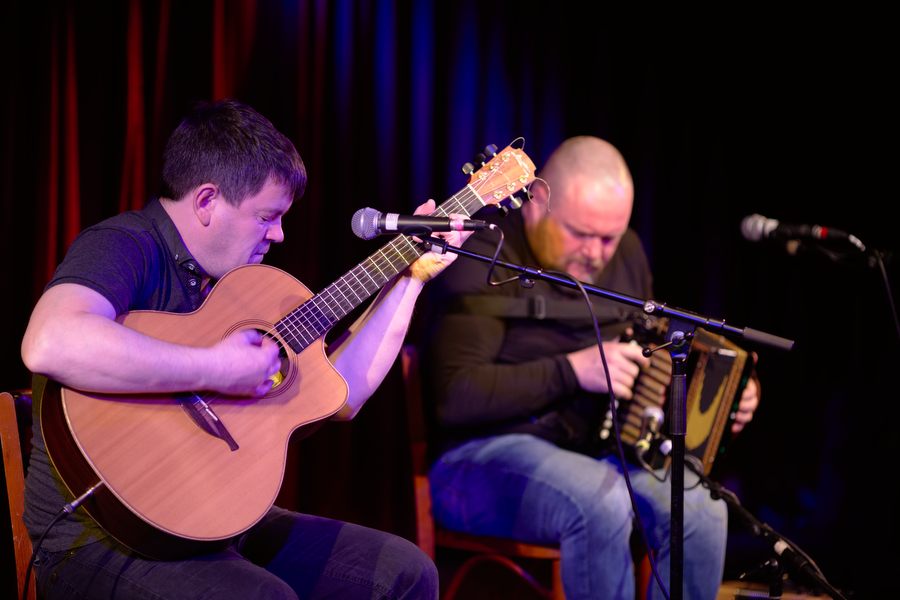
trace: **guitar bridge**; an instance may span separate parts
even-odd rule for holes
[[[204,431],[210,435],[224,441],[229,447],[231,451],[236,451],[240,447],[228,431],[224,424],[218,417],[213,410],[211,406],[195,393],[180,395],[178,399],[182,407],[195,423]]]

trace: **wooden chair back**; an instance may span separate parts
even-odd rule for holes
[[[434,560],[437,549],[444,548],[463,551],[472,554],[455,572],[444,592],[443,600],[451,600],[456,597],[468,575],[479,566],[487,564],[499,565],[519,578],[539,596],[552,600],[564,600],[560,567],[560,552],[558,547],[524,543],[515,540],[472,535],[445,530],[436,524],[433,518],[428,470],[428,439],[417,351],[414,346],[406,344],[401,351],[401,363],[404,382],[415,499],[417,545]],[[551,580],[548,587],[522,566],[521,559],[534,559],[550,561]]]
[[[12,537],[5,542],[7,548],[11,549],[15,561],[6,563],[15,567],[16,598],[23,598],[22,594],[26,570],[31,557],[32,549],[31,540],[23,522],[25,481],[23,463],[23,449],[19,436],[20,422],[16,414],[16,398],[10,392],[1,392],[0,397],[0,445],[2,445],[3,467],[9,520]],[[34,600],[36,596],[34,579],[30,578],[26,598]],[[12,581],[8,585],[12,587]]]

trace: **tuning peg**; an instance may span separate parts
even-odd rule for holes
[[[479,153],[477,154],[476,154],[474,158],[476,163],[482,166],[487,162],[487,158],[485,154]]]
[[[485,147],[484,151],[485,155],[492,157],[496,156],[498,151],[498,147],[494,144],[490,144]]]
[[[474,165],[470,162],[466,162],[462,167],[462,172],[466,175],[468,176],[472,174],[475,170],[475,169]]]
[[[504,202],[507,207],[512,209],[517,210],[521,207],[523,203],[522,199],[515,195],[509,195]]]

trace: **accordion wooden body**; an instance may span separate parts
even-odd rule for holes
[[[747,352],[723,336],[696,328],[687,361],[687,375],[685,455],[693,455],[701,462],[705,473],[709,474],[716,460],[725,450],[740,397],[752,370],[752,361]],[[617,414],[619,428],[623,445],[632,449],[647,433],[648,406],[659,408],[666,417],[661,433],[668,431],[668,408],[672,366],[671,357],[666,349],[660,349],[652,354],[650,367],[642,368],[635,384],[633,398],[629,400],[619,400]],[[633,339],[643,346],[653,348],[665,342],[669,320],[647,317],[635,322]],[[657,468],[667,465],[669,459],[660,449],[661,437],[657,436],[647,452],[643,453],[644,461]],[[612,412],[608,411],[600,430],[601,439],[612,438]]]

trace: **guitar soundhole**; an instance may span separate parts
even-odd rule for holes
[[[274,341],[279,347],[279,351],[280,367],[278,371],[269,378],[273,381],[273,390],[277,389],[287,378],[290,370],[290,359],[281,340],[270,331],[266,331],[257,329],[260,334]]]
[[[232,324],[224,333],[223,338],[243,329],[252,329],[274,341],[279,347],[280,368],[271,378],[274,386],[266,396],[271,397],[289,389],[298,374],[298,370],[294,364],[296,360],[296,355],[290,347],[280,336],[271,323],[261,320],[254,319],[241,321]]]

